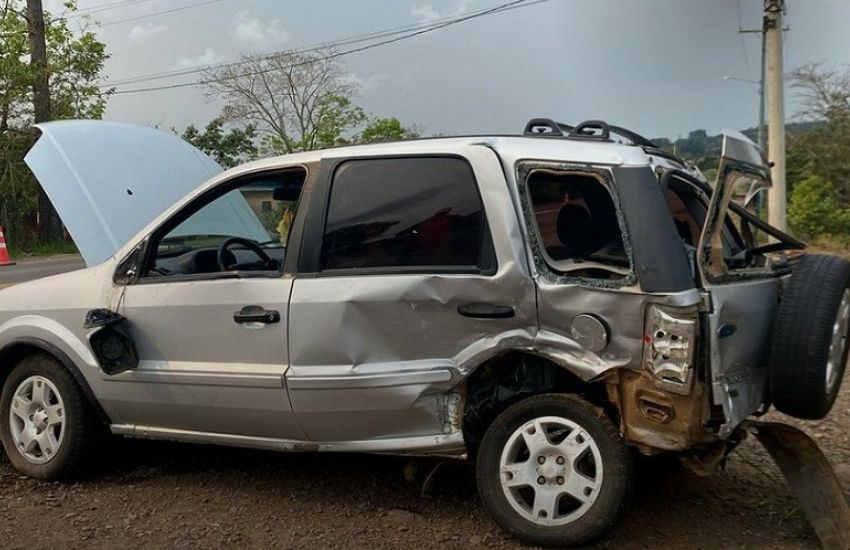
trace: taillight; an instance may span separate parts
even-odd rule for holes
[[[650,305],[647,310],[644,341],[643,363],[656,385],[671,392],[686,395],[690,393],[693,380],[698,314],[695,308],[682,309],[655,305]]]

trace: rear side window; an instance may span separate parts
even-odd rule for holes
[[[344,162],[336,170],[332,185],[322,250],[322,270],[370,268],[375,269],[433,271],[443,268],[455,271],[481,271],[485,266],[485,240],[489,241],[483,207],[472,171],[467,162],[456,158],[429,157],[425,158],[369,159]]]
[[[595,174],[543,169],[537,169],[528,176],[527,183],[533,215],[539,239],[550,267],[559,274],[579,277],[616,280],[622,279],[631,272],[631,263],[627,254],[613,199],[602,179]]]

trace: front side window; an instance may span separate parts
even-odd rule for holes
[[[612,196],[599,176],[591,173],[539,169],[529,173],[527,184],[532,212],[540,243],[546,257],[546,263],[559,274],[580,277],[608,279],[621,279],[630,272],[630,265]]]
[[[480,272],[483,268],[485,243],[489,239],[483,207],[471,167],[462,159],[443,157],[350,160],[338,166],[333,179],[323,242],[321,266],[323,270],[354,269],[376,269],[426,271],[443,270]]]
[[[218,193],[191,205],[163,230],[160,235],[155,235],[143,277],[185,276],[231,272],[235,273],[248,271],[278,273],[282,267],[290,231],[298,205],[301,188],[306,177],[305,170],[290,172],[253,178],[222,194]]]

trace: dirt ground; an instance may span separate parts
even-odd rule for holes
[[[493,546],[516,548],[523,546],[500,532],[483,510],[476,495],[471,467],[454,461],[442,467],[428,496],[421,496],[421,483],[405,481],[405,477],[424,477],[432,463],[418,460],[416,476],[407,459],[381,456],[289,454],[154,442],[124,441],[103,458],[103,472],[89,480],[67,484],[41,482],[19,476],[7,462],[0,463],[0,548],[150,548],[225,547],[278,548],[463,548]],[[733,455],[726,471],[709,478],[698,478],[670,461],[648,461],[640,463],[638,493],[634,508],[619,529],[599,548],[818,548],[818,543],[777,469],[755,440],[748,440]],[[850,387],[846,387],[832,414],[821,423],[794,422],[816,438],[831,460],[845,476],[850,459],[850,440],[846,432],[850,415]]]

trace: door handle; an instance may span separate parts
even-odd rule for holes
[[[280,322],[281,318],[280,313],[274,310],[267,310],[260,306],[246,306],[234,314],[233,318],[236,323],[241,324],[253,323],[270,324],[275,324]]]
[[[513,307],[482,303],[471,303],[458,306],[457,310],[459,314],[465,317],[487,319],[502,319],[514,317],[515,313]]]

